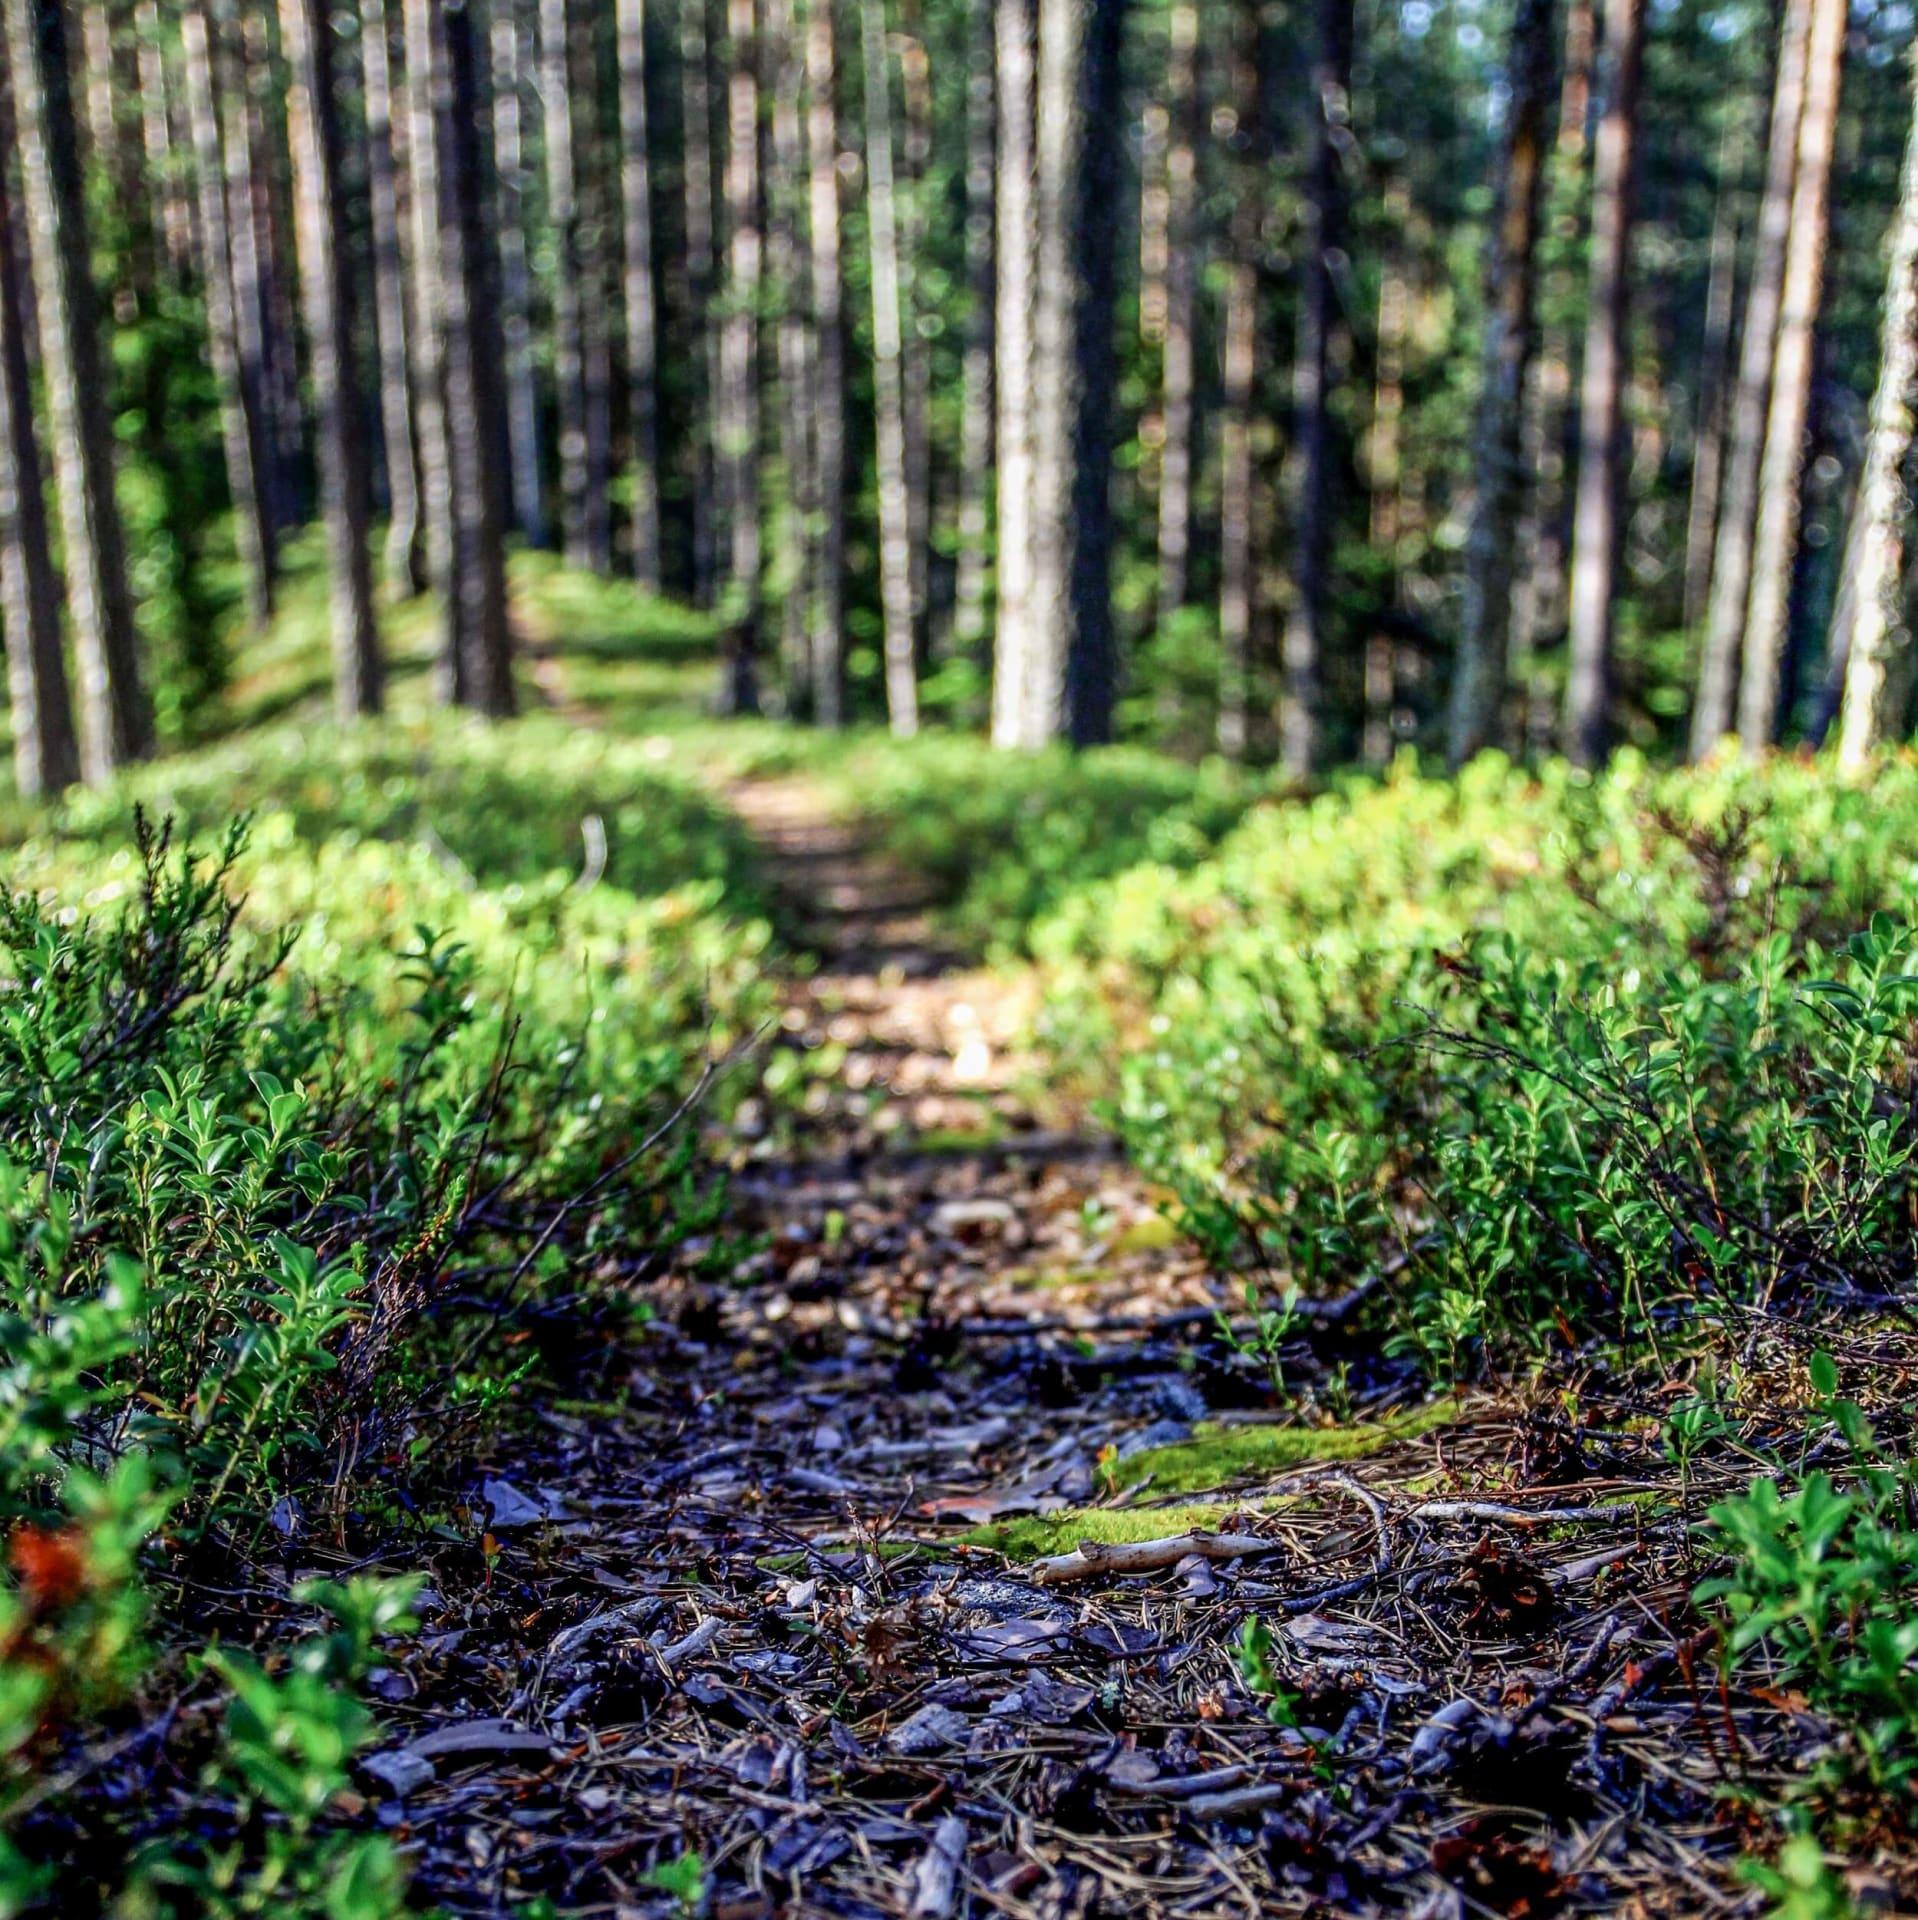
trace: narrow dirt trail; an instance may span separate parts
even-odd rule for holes
[[[541,1896],[558,1912],[670,1914],[657,1870],[697,1860],[710,1920],[780,1915],[1189,1915],[1412,1910],[1431,1893],[1429,1797],[1408,1771],[1405,1743],[1452,1690],[1448,1668],[1498,1687],[1526,1649],[1462,1625],[1448,1587],[1401,1580],[1381,1502],[1395,1484],[1464,1486],[1513,1450],[1510,1422],[1464,1418],[1299,1468],[1278,1501],[1260,1384],[1205,1334],[1220,1286],[1167,1235],[1140,1180],[1099,1132],[1050,1104],[1016,1045],[1032,1011],[1030,987],[967,972],[938,946],[922,899],[802,784],[762,781],[731,795],[809,931],[818,965],[787,987],[782,1045],[806,1048],[817,1074],[799,1120],[748,1117],[714,1270],[676,1273],[650,1297],[651,1323],[610,1352],[592,1397],[548,1405],[479,1486],[485,1544],[446,1549],[419,1654],[383,1681],[391,1741],[371,1762],[378,1815],[410,1848],[423,1894],[459,1914],[508,1913]],[[1173,1551],[1145,1578],[1046,1584],[976,1528],[1062,1525],[1058,1551],[1130,1480],[1130,1536],[1151,1540],[1202,1524],[1259,1540],[1229,1562]],[[1238,1680],[1234,1641],[1252,1609],[1284,1623],[1318,1677],[1301,1699],[1308,1732],[1271,1723]],[[1181,1446],[1217,1415],[1255,1447],[1180,1485]],[[1336,1736],[1370,1758],[1334,1774],[1318,1744]],[[1640,1879],[1614,1846],[1608,1899]],[[1234,1479],[1248,1494],[1179,1504]]]

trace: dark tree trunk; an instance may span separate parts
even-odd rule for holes
[[[5,10],[28,206],[36,298],[64,538],[67,596],[79,673],[84,773],[96,783],[152,749],[152,718],[140,674],[120,512],[115,492],[112,432],[85,217],[84,193],[71,88],[65,0],[6,0]]]
[[[618,38],[628,427],[631,445],[633,575],[640,586],[656,593],[662,583],[657,468],[657,332],[652,233],[651,182],[647,103],[644,0],[618,0]]]
[[[1474,448],[1475,497],[1466,553],[1464,601],[1452,699],[1448,749],[1454,767],[1500,739],[1506,692],[1511,603],[1516,573],[1515,537],[1527,490],[1523,454],[1523,406],[1536,340],[1534,301],[1536,246],[1554,76],[1553,0],[1522,0],[1511,30],[1507,119],[1498,212],[1487,267],[1487,322]]]
[[[479,36],[469,0],[425,0],[434,18],[427,45],[437,150],[440,300],[446,422],[451,484],[454,587],[445,610],[466,703],[489,716],[508,717],[516,708],[504,549],[506,513],[503,356],[493,266],[488,254],[482,154],[490,131],[480,64]]]
[[[1162,340],[1161,431],[1157,509],[1157,613],[1161,621],[1186,603],[1189,584],[1195,408],[1197,286],[1196,235],[1199,96],[1196,70],[1200,16],[1196,0],[1178,0],[1169,17],[1170,48],[1166,106],[1167,138],[1160,335]]]
[[[1116,654],[1111,594],[1111,420],[1116,380],[1115,307],[1117,250],[1111,245],[1111,214],[1121,187],[1124,136],[1119,64],[1124,0],[1041,0],[1038,134],[1040,229],[1037,335],[1039,447],[1035,556],[1038,670],[1030,684],[1025,736],[1029,745],[1062,734],[1078,747],[1110,739],[1116,690]]]
[[[208,323],[209,357],[219,395],[225,468],[234,512],[236,545],[247,580],[249,614],[256,629],[272,618],[277,567],[276,533],[267,509],[262,474],[265,440],[258,383],[249,379],[243,359],[233,271],[233,259],[211,25],[203,4],[188,4],[181,25],[189,113],[198,182],[203,288]]]
[[[1283,642],[1283,685],[1279,722],[1281,760],[1289,772],[1310,773],[1320,754],[1335,485],[1340,459],[1332,408],[1334,334],[1340,323],[1334,265],[1345,246],[1348,193],[1344,157],[1350,145],[1350,93],[1354,27],[1352,0],[1318,0],[1317,37],[1311,75],[1311,99],[1316,110],[1314,157],[1305,206],[1304,279],[1293,380],[1295,442],[1292,450],[1290,499],[1296,558]]]
[[[1612,656],[1625,449],[1623,406],[1627,375],[1627,335],[1638,85],[1642,62],[1643,0],[1607,0],[1602,58],[1602,100],[1594,153],[1590,296],[1581,397],[1580,456],[1574,523],[1569,612],[1569,657],[1565,715],[1565,750],[1577,765],[1593,766],[1605,755],[1611,724]]]
[[[992,0],[970,0],[967,108],[965,264],[967,295],[960,450],[958,542],[954,637],[960,651],[976,657],[987,634],[990,512],[993,454],[993,380],[995,265],[994,231],[995,196],[994,169],[995,116]]]
[[[500,270],[501,327],[505,358],[507,426],[513,517],[522,537],[535,548],[546,545],[547,530],[543,500],[538,399],[534,368],[526,213],[527,171],[524,155],[524,87],[528,61],[521,0],[500,0],[493,20],[494,134]]]
[[[716,269],[715,180],[713,129],[713,82],[707,0],[680,0],[680,59],[682,92],[684,211],[688,336],[692,347],[687,372],[691,398],[689,430],[692,582],[695,604],[707,608],[714,604],[723,524],[718,512],[715,443],[719,387],[718,352],[719,329],[713,312]]]
[[[384,550],[388,589],[402,597],[416,594],[422,586],[420,489],[414,439],[404,267],[392,130],[392,92],[387,0],[360,0],[363,86],[381,425],[388,487],[389,522]]]
[[[377,714],[383,705],[383,670],[373,604],[368,542],[369,510],[365,429],[352,359],[354,325],[350,241],[341,181],[341,141],[334,91],[331,25],[325,0],[280,0],[283,41],[292,75],[288,110],[299,207],[299,254],[318,436],[321,503],[328,544],[336,706],[344,719]]]
[[[4,621],[15,782],[20,797],[31,799],[54,794],[80,779],[81,767],[61,631],[61,583],[52,559],[39,450],[34,426],[26,290],[15,244],[10,167],[0,163],[0,621]],[[16,143],[5,58],[0,56],[0,156],[12,155]]]
[[[1732,727],[1741,646],[1750,594],[1758,484],[1780,312],[1800,121],[1803,111],[1812,0],[1786,0],[1775,72],[1766,164],[1730,409],[1729,436],[1719,500],[1703,643],[1691,723],[1690,748],[1693,758],[1704,757]]]
[[[809,623],[813,718],[821,726],[838,726],[844,719],[846,484],[845,354],[835,44],[831,0],[809,0],[805,25],[810,235],[810,272],[816,387],[814,403],[813,482],[816,516]]]
[[[752,713],[759,709],[758,667],[761,563],[757,337],[761,266],[759,158],[758,47],[755,0],[727,0],[728,147],[725,171],[729,270],[725,311],[721,326],[717,434],[721,497],[729,529],[729,561],[719,703],[723,712]]]
[[[784,489],[780,505],[777,573],[780,583],[782,662],[788,712],[801,713],[810,705],[808,589],[813,503],[813,358],[802,242],[804,189],[803,54],[795,28],[792,0],[766,0],[765,23],[772,103],[766,199],[768,210],[768,268],[777,314],[777,400]]]

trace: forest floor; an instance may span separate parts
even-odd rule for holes
[[[414,1857],[421,1894],[455,1912],[666,1912],[676,1900],[723,1920],[782,1915],[1722,1912],[1751,1902],[1728,1868],[1751,1841],[1737,1794],[1762,1790],[1793,1700],[1719,1696],[1705,1641],[1672,1631],[1696,1574],[1688,1524],[1720,1489],[1678,1483],[1650,1406],[1611,1403],[1590,1378],[1573,1418],[1561,1393],[1418,1404],[1411,1370],[1349,1346],[1336,1314],[1300,1331],[1286,1362],[1342,1420],[1283,1425],[1270,1386],[1215,1326],[1241,1302],[1174,1237],[1142,1180],[1020,1049],[1034,992],[1020,977],[967,972],[939,946],[921,896],[801,779],[732,789],[817,959],[786,986],[780,1045],[808,1047],[822,1070],[800,1120],[748,1111],[733,1129],[730,1233],[747,1249],[722,1278],[674,1275],[587,1395],[538,1407],[477,1482],[485,1545],[435,1564],[424,1636],[374,1687],[386,1704],[386,1744],[365,1763],[376,1814]],[[1260,1662],[1285,1682],[1262,1699]]]

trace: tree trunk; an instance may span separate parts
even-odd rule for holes
[[[282,529],[293,527],[304,516],[305,425],[299,375],[292,215],[284,199],[289,172],[279,116],[285,101],[271,42],[272,7],[241,6],[238,11],[245,135],[263,310],[264,418],[269,428],[272,509]]]
[[[1314,159],[1305,207],[1304,278],[1293,384],[1295,427],[1290,494],[1296,561],[1282,648],[1283,685],[1279,721],[1281,764],[1297,776],[1309,773],[1319,759],[1337,450],[1334,442],[1332,345],[1339,314],[1333,262],[1346,245],[1347,197],[1343,155],[1351,140],[1349,106],[1354,27],[1352,0],[1320,0],[1310,91],[1315,106]]]
[[[528,183],[525,158],[523,89],[528,62],[521,0],[499,0],[492,25],[494,144],[502,338],[505,358],[507,434],[513,521],[529,546],[544,547],[548,538],[543,500],[538,399],[534,368],[526,210]]]
[[[62,641],[60,580],[52,559],[39,448],[34,426],[26,289],[15,247],[9,168],[0,165],[0,622],[4,623],[16,792],[27,800],[56,794],[80,778],[81,765]],[[5,58],[0,56],[0,155],[14,151],[13,114]]]
[[[413,233],[411,329],[415,418],[428,579],[440,602],[441,641],[436,660],[436,695],[445,704],[465,704],[468,698],[455,567],[454,482],[446,392],[446,292],[442,278],[442,164],[435,68],[444,68],[443,52],[436,58],[433,45],[439,33],[438,0],[405,0],[407,131],[406,147]]]
[[[1844,631],[1835,624],[1829,651],[1845,656],[1844,698],[1838,752],[1839,769],[1849,775],[1862,771],[1874,750],[1899,733],[1909,690],[1906,658],[1909,648],[1903,593],[1910,502],[1903,479],[1913,445],[1918,389],[1918,104],[1916,100],[1903,163],[1899,202],[1892,229],[1882,328],[1881,363],[1872,406],[1868,449],[1850,527],[1844,573],[1853,585],[1845,598],[1851,612]]]
[[[656,594],[662,582],[657,467],[657,333],[652,240],[650,161],[647,105],[644,0],[619,0],[617,17],[624,265],[624,308],[631,463],[633,568],[637,584]]]
[[[725,183],[729,235],[727,296],[721,332],[718,443],[722,500],[729,527],[729,562],[719,702],[723,712],[757,713],[760,606],[760,518],[757,339],[761,260],[756,0],[728,0],[728,142]]]
[[[361,38],[368,184],[381,423],[388,487],[389,522],[384,549],[388,589],[405,598],[417,593],[423,583],[420,561],[420,498],[409,369],[404,268],[392,134],[392,93],[386,0],[360,0]]]
[[[1111,243],[1110,216],[1120,194],[1124,137],[1119,64],[1125,0],[1040,0],[1038,122],[1040,229],[1035,384],[1038,396],[1033,649],[1022,744],[1036,747],[1062,734],[1080,748],[1110,740],[1116,691],[1116,655],[1111,598],[1111,417],[1117,369],[1114,317],[1117,254]]]
[[[1727,430],[1726,377],[1730,364],[1739,235],[1737,192],[1744,143],[1734,127],[1723,142],[1716,191],[1694,429],[1694,445],[1684,553],[1682,617],[1687,630],[1696,630],[1707,614]]]
[[[1611,719],[1612,654],[1624,463],[1623,400],[1627,368],[1627,329],[1638,84],[1642,67],[1643,0],[1607,0],[1602,66],[1602,104],[1594,151],[1590,292],[1580,410],[1580,447],[1569,602],[1569,652],[1564,748],[1577,765],[1594,766],[1606,751]]]
[[[844,718],[845,451],[846,445],[843,290],[833,0],[807,0],[806,60],[811,289],[816,389],[814,409],[813,485],[816,522],[809,615],[809,644],[813,719],[821,726],[839,726]]]
[[[35,289],[65,549],[67,599],[79,672],[84,771],[89,781],[102,782],[124,763],[144,757],[152,749],[152,716],[140,675],[120,513],[115,492],[112,430],[90,261],[77,133],[71,90],[65,0],[6,0],[5,10],[28,206]]]
[[[965,266],[967,297],[962,373],[957,575],[955,589],[954,640],[963,655],[977,657],[987,633],[990,510],[994,437],[993,426],[995,123],[993,37],[993,0],[970,0],[965,173]]]
[[[900,355],[911,614],[915,646],[922,660],[929,645],[929,587],[932,523],[932,447],[930,431],[931,356],[919,323],[929,304],[924,279],[928,265],[925,202],[931,146],[932,107],[929,66],[922,33],[917,30],[917,0],[898,0],[909,29],[899,40],[903,111],[897,233],[901,344]]]
[[[1555,66],[1552,0],[1522,0],[1511,30],[1508,104],[1499,205],[1487,267],[1487,321],[1474,441],[1474,507],[1467,545],[1459,653],[1455,669],[1447,753],[1455,768],[1500,738],[1506,694],[1511,605],[1516,573],[1515,537],[1527,490],[1523,454],[1524,401],[1536,342],[1534,301],[1536,244]]]
[[[1255,0],[1240,0],[1231,13],[1229,92],[1237,123],[1237,179],[1229,231],[1229,256],[1223,301],[1220,415],[1220,656],[1216,739],[1220,752],[1241,760],[1248,751],[1252,644],[1258,576],[1254,553],[1254,421],[1258,368],[1258,317],[1265,200],[1260,188],[1269,154],[1266,119],[1265,50],[1261,11]]]
[[[365,434],[352,358],[354,327],[350,243],[341,179],[341,144],[332,70],[332,33],[325,0],[279,0],[283,42],[291,72],[288,112],[299,207],[299,256],[317,425],[322,510],[327,536],[336,705],[342,719],[375,715],[383,705],[383,670],[373,607],[368,542],[369,507]]]
[[[457,657],[464,701],[488,716],[507,717],[516,708],[504,549],[507,503],[503,457],[503,352],[482,190],[482,152],[490,131],[479,67],[478,35],[469,0],[411,0],[428,11],[426,39],[438,194],[438,269],[446,429],[451,484],[452,590],[446,599],[447,651]]]
[[[1199,19],[1197,0],[1178,0],[1169,17],[1170,49],[1167,95],[1166,201],[1162,293],[1161,445],[1157,507],[1157,610],[1160,621],[1185,604],[1188,590],[1192,504],[1195,370],[1197,157],[1199,102],[1196,72]]]
[[[193,200],[174,149],[172,114],[162,19],[158,0],[139,0],[135,15],[143,145],[148,176],[158,187],[161,197],[161,227],[169,270],[177,283],[190,273],[193,254]]]
[[[1774,85],[1766,167],[1730,412],[1729,439],[1719,503],[1706,624],[1689,738],[1692,758],[1705,756],[1731,728],[1741,645],[1749,602],[1759,478],[1781,306],[1800,123],[1803,113],[1812,0],[1786,0]]]
[[[579,198],[572,85],[569,0],[539,0],[541,79],[549,222],[553,241],[553,356],[557,401],[562,541],[567,564],[587,569],[595,563],[588,530],[591,517],[586,352],[584,333]]]
[[[1039,204],[1035,146],[1037,57],[1035,0],[994,0],[998,122],[996,360],[995,375],[998,449],[997,594],[993,680],[992,739],[997,746],[1016,747],[1026,742],[1027,686],[1032,667],[1035,615],[1033,600],[1034,366],[1039,240]]]
[[[1370,495],[1369,545],[1385,564],[1389,597],[1367,635],[1363,667],[1361,755],[1364,765],[1381,770],[1391,761],[1398,729],[1398,662],[1400,637],[1387,613],[1398,613],[1403,589],[1400,555],[1404,529],[1404,436],[1406,353],[1413,304],[1403,235],[1412,205],[1403,169],[1389,177],[1381,198],[1388,231],[1396,237],[1387,242],[1380,269],[1372,407],[1367,444],[1367,482]],[[1521,468],[1528,470],[1521,434]]]
[[[180,20],[188,105],[196,166],[203,255],[201,276],[208,323],[209,358],[219,396],[224,462],[234,512],[236,544],[247,582],[249,615],[256,630],[272,618],[277,561],[275,530],[266,509],[262,469],[265,440],[258,387],[246,378],[238,328],[219,112],[210,24],[204,4],[189,0]]]
[[[1752,584],[1744,631],[1738,705],[1739,731],[1746,750],[1756,751],[1774,740],[1779,717],[1779,681],[1785,650],[1791,587],[1800,526],[1800,482],[1805,459],[1813,358],[1830,209],[1830,181],[1848,14],[1845,0],[1815,0],[1807,48],[1805,97],[1799,139],[1754,535]]]
[[[897,244],[889,76],[882,0],[860,0],[866,110],[866,163],[873,314],[875,408],[883,653],[889,722],[895,737],[910,737],[918,730],[917,659],[914,628],[912,546],[902,365],[900,268]]]
[[[718,359],[719,326],[713,310],[716,273],[715,189],[711,56],[706,0],[680,0],[680,62],[682,90],[684,212],[688,334],[693,346],[688,368],[691,423],[689,432],[692,584],[695,603],[703,608],[714,604],[723,525],[718,509],[715,443],[719,388]]]
[[[768,267],[776,307],[777,395],[783,487],[779,517],[779,549],[775,571],[780,584],[782,667],[788,713],[803,713],[811,703],[808,605],[813,506],[813,361],[802,239],[804,189],[803,50],[796,31],[792,0],[766,0],[765,25],[772,94],[771,139],[768,151]]]

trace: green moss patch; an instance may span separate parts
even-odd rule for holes
[[[1457,1415],[1454,1402],[1439,1401],[1381,1421],[1323,1428],[1201,1424],[1189,1440],[1139,1452],[1117,1464],[1121,1485],[1132,1487],[1148,1483],[1154,1492],[1169,1494],[1211,1492],[1239,1478],[1291,1470],[1302,1466],[1362,1459],[1450,1423]]]

